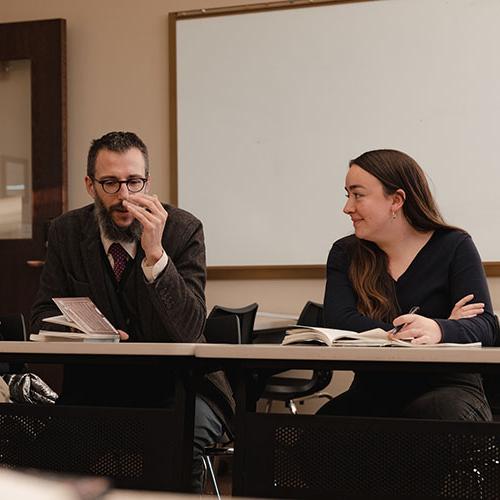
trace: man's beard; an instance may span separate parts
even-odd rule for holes
[[[121,202],[111,206],[107,209],[102,202],[100,198],[96,196],[94,204],[94,212],[100,228],[103,232],[105,237],[112,241],[122,242],[127,243],[140,240],[142,233],[142,226],[138,220],[134,219],[132,223],[127,228],[122,228],[116,225],[112,218],[112,211],[123,211],[123,206]]]

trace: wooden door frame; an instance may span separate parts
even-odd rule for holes
[[[0,24],[0,60],[6,61],[11,60],[28,59],[31,63],[31,140],[33,209],[31,250],[34,258],[43,258],[45,250],[46,222],[64,212],[67,207],[66,91],[66,21],[62,19],[6,23]],[[15,240],[1,240],[2,245],[15,244]]]
[[[38,287],[41,270],[41,264],[45,258],[48,222],[65,211],[67,206],[66,91],[66,21],[62,19],[7,23],[0,24],[0,61],[29,60],[31,69],[31,130],[32,222],[31,238],[19,239],[0,239],[0,255],[5,268],[3,285],[0,289],[0,314],[24,313],[27,318]]]

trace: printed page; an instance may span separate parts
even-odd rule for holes
[[[438,347],[442,348],[451,347],[461,347],[465,348],[474,347],[481,347],[481,343],[473,343],[463,344],[451,343],[429,344],[416,344],[411,342],[411,339],[406,340],[396,339],[392,340],[388,338],[388,333],[382,329],[378,328],[359,333],[350,331],[316,327],[298,326],[292,326],[286,331],[286,335],[281,344],[286,345],[297,343],[309,343],[307,344],[321,343],[330,346],[348,346],[371,347]]]
[[[380,328],[377,328],[360,333],[346,330],[335,329],[320,327],[311,327],[296,325],[287,329],[286,334],[289,335],[305,334],[307,333],[311,334],[315,333],[319,334],[319,337],[324,337],[332,342],[336,341],[339,339],[349,339],[358,340],[362,339],[366,341],[370,339],[382,340],[388,340],[387,332]]]
[[[56,316],[45,318],[42,320],[45,322],[56,324],[78,329],[78,326],[72,321],[68,319],[63,315],[58,315],[60,316]]]
[[[66,318],[74,322],[77,328],[88,334],[103,334],[118,335],[117,331],[88,297],[70,297],[66,298],[52,298]]]
[[[379,328],[361,333],[344,330],[333,329],[318,327],[306,327],[298,325],[286,330],[286,335],[282,343],[284,345],[295,343],[306,342],[311,343],[316,342],[320,342],[327,345],[336,345],[340,342],[345,342],[350,345],[388,345],[389,341],[387,336],[387,332]]]

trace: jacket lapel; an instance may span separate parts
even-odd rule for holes
[[[142,262],[145,256],[144,252],[139,242],[138,241],[137,253],[135,259],[135,265],[136,279],[141,283],[137,287],[137,308],[140,313],[139,317],[141,326],[142,335],[146,341],[152,339],[154,332],[151,331],[152,328],[160,328],[162,325],[153,323],[153,309],[152,302],[149,296],[148,287],[142,268]]]
[[[85,235],[80,245],[80,249],[91,292],[91,298],[105,316],[113,323],[114,319],[113,310],[107,293],[106,280],[108,273],[105,267],[107,265],[103,258],[103,254],[99,231],[94,218],[90,218],[87,222],[83,232]]]

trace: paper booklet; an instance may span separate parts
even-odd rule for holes
[[[420,344],[415,344],[411,343],[411,339],[405,340],[396,339],[390,340],[387,332],[380,328],[373,329],[359,333],[350,331],[317,327],[310,327],[297,325],[287,328],[285,337],[282,342],[282,345],[297,344],[319,344],[329,346],[345,346],[378,347],[382,346],[411,347],[481,347],[481,342],[464,344],[458,343]]]
[[[37,341],[67,341],[90,342],[119,342],[119,333],[105,317],[88,297],[70,297],[66,298],[52,298],[62,313],[62,315],[46,318],[42,321],[65,326],[78,331],[60,331],[40,330],[38,334],[34,334],[30,335],[30,340]]]

